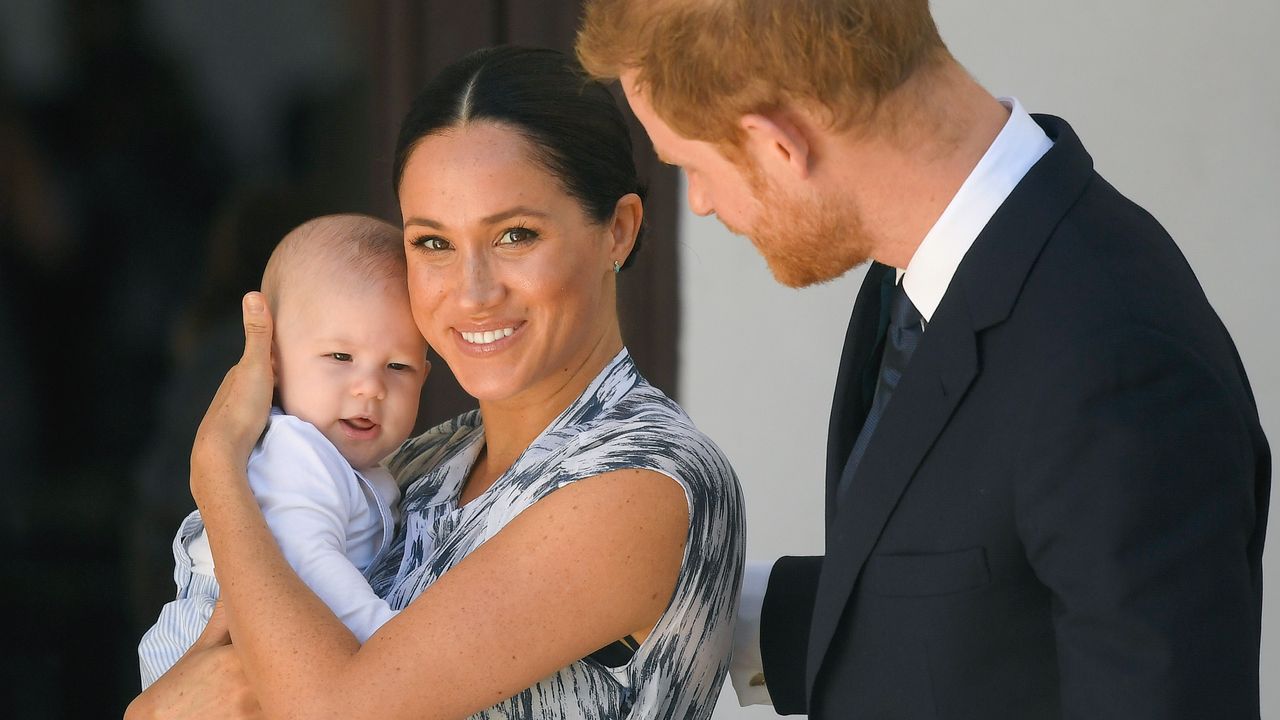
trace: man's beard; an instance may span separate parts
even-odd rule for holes
[[[765,260],[776,281],[788,287],[800,288],[838,278],[870,257],[872,242],[866,233],[858,209],[850,205],[838,206],[825,198],[816,198],[806,201],[769,187],[759,173],[747,171],[746,175],[759,207],[753,227],[746,232],[730,227],[733,231],[747,236]]]

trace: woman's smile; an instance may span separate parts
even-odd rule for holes
[[[517,322],[487,323],[483,328],[476,326],[466,329],[453,327],[453,337],[463,351],[478,356],[486,356],[502,351],[518,341],[517,334],[526,326],[524,321]]]

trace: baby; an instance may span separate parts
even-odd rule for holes
[[[426,375],[426,344],[415,325],[410,311],[401,231],[379,220],[360,215],[333,215],[311,220],[289,233],[273,252],[261,282],[275,325],[273,353],[277,405],[248,463],[248,480],[283,554],[302,579],[363,643],[395,613],[373,593],[362,572],[389,547],[397,517],[399,487],[379,463],[408,437],[415,423],[421,388]],[[207,539],[197,510],[184,521],[174,541],[176,599],[164,606],[155,625],[143,637],[138,650],[144,690],[189,650],[209,620],[219,592]]]

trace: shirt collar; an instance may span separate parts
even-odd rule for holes
[[[926,322],[931,319],[942,299],[960,262],[993,215],[1029,170],[1052,147],[1052,142],[1016,98],[1000,97],[998,101],[1011,112],[1003,128],[922,241],[905,270],[898,268],[897,275],[909,297]]]

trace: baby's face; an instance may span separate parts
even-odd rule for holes
[[[337,282],[326,286],[319,278],[311,280],[318,288],[289,288],[279,307],[275,333],[275,363],[279,398],[284,411],[313,424],[357,470],[372,468],[396,448],[410,435],[416,418],[421,388],[426,374],[426,344],[412,320],[406,287],[391,281],[378,287],[354,289]]]

